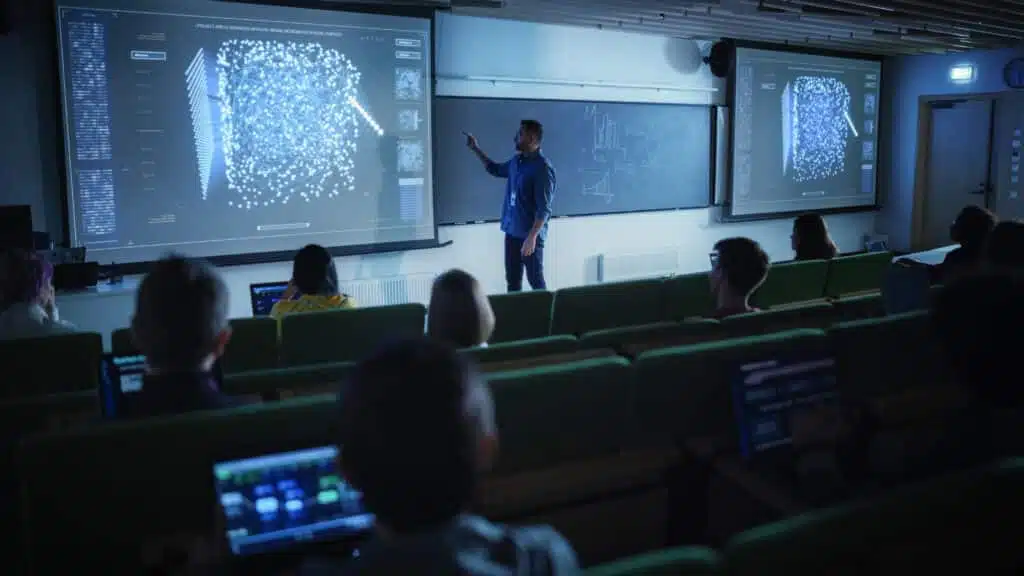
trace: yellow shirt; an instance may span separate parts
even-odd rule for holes
[[[318,295],[303,295],[295,300],[282,300],[275,303],[270,313],[270,317],[278,319],[288,314],[336,309],[355,308],[356,304],[353,298],[346,295],[334,295],[330,296]]]

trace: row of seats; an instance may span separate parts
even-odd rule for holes
[[[225,374],[238,375],[287,367],[312,366],[334,363],[356,361],[386,339],[421,334],[424,310],[421,305],[408,304],[386,307],[309,313],[286,317],[281,323],[282,339],[278,342],[276,321],[268,318],[235,319],[233,340],[222,361]],[[631,357],[644,349],[774,332],[801,327],[824,328],[838,322],[884,315],[882,296],[874,294],[772,309],[767,311],[734,316],[720,322],[712,320],[666,321],[588,331],[578,337],[566,334],[503,342],[472,352],[483,363],[501,363],[539,356],[551,356],[574,351],[577,346],[592,350],[606,348]],[[34,366],[18,373],[30,374],[31,382],[22,382],[8,391],[7,397],[56,393],[95,388],[102,343],[99,334],[80,333],[34,340],[13,341],[0,346],[0,360],[13,367],[42,358],[61,358],[62,362]],[[127,332],[114,333],[114,350],[119,353],[131,353]]]
[[[929,333],[926,315],[915,314],[841,324],[828,333],[813,329],[646,351],[633,362],[615,355],[494,373],[489,377],[502,441],[502,456],[482,495],[480,511],[495,519],[520,522],[549,521],[566,534],[589,564],[667,545],[668,506],[665,483],[667,470],[677,463],[680,440],[697,437],[725,438],[728,445],[738,445],[729,384],[738,365],[792,354],[837,355],[840,393],[854,397],[934,385],[942,376],[923,369],[935,355],[926,345]],[[334,396],[313,396],[228,410],[53,432],[34,437],[22,444],[19,461],[26,542],[35,570],[43,573],[70,558],[85,559],[165,535],[213,530],[211,462],[331,443],[336,407]],[[297,380],[280,369],[281,383],[291,385]],[[611,530],[598,519],[616,518],[617,530]],[[59,559],[50,553],[55,548],[64,551]]]
[[[587,576],[682,576],[798,574],[1014,573],[1024,561],[1024,525],[1017,521],[1024,508],[1024,459],[1013,459],[899,490],[876,500],[817,511],[750,530],[732,538],[719,553],[708,548],[692,547],[671,548],[588,569]]]

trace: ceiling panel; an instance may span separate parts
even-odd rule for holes
[[[1024,44],[1024,0],[630,0],[452,0],[453,13],[648,33],[698,39],[731,38],[888,55],[961,52],[969,50],[1009,47]]]

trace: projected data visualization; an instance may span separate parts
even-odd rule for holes
[[[881,68],[880,62],[738,48],[737,53],[733,131],[733,187],[731,209],[733,215],[763,214],[874,205],[875,197],[877,103]]]
[[[86,0],[81,6],[59,5],[58,16],[69,188],[68,201],[73,245],[84,245],[102,262],[148,261],[174,249],[196,257],[289,250],[310,242],[336,247],[435,241],[430,150],[430,21],[423,19],[192,0],[147,2],[143,11],[127,0]]]

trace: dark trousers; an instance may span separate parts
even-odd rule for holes
[[[525,266],[527,279],[532,289],[540,290],[547,289],[543,274],[543,240],[538,238],[534,252],[530,256],[524,257],[521,252],[524,240],[505,235],[505,265],[507,288],[507,292],[518,292],[522,290],[523,271]]]

